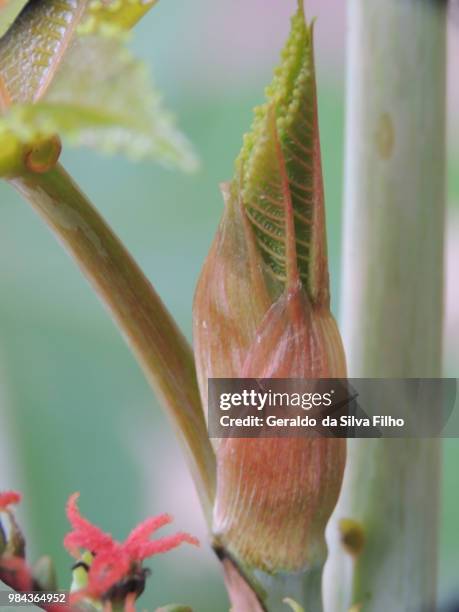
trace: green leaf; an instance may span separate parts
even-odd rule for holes
[[[313,48],[313,29],[306,24],[301,0],[297,12],[293,17],[290,36],[283,51],[281,64],[275,71],[273,82],[266,90],[267,103],[255,109],[255,119],[250,133],[245,136],[243,147],[236,163],[236,176],[233,182],[233,189],[240,190],[247,215],[250,220],[269,274],[282,284],[288,283],[289,241],[288,230],[289,212],[287,203],[293,208],[294,255],[299,276],[313,301],[328,300],[328,276],[326,254],[323,189],[318,128],[318,120]],[[275,143],[278,138],[280,151]],[[273,114],[275,126],[273,130],[272,121]]]
[[[0,38],[4,35],[11,26],[16,18],[27,3],[28,0],[4,0],[3,3],[0,0]]]
[[[86,0],[46,0],[46,2],[38,1],[30,2],[9,30],[0,40],[0,74],[2,82],[2,93],[9,103],[22,103],[36,101],[44,95],[72,39],[86,6]]]
[[[0,131],[12,131],[24,144],[57,133],[74,145],[85,145],[109,153],[123,153],[134,159],[157,159],[168,165],[176,165],[188,170],[196,167],[196,160],[187,141],[176,128],[173,119],[162,107],[159,95],[151,84],[144,66],[132,56],[119,36],[86,35],[75,39],[43,98],[35,104],[13,105],[0,121]]]

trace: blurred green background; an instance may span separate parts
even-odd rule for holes
[[[141,603],[148,609],[174,601],[190,604],[198,612],[217,612],[229,609],[218,566],[206,543],[202,518],[185,464],[167,422],[123,340],[79,271],[28,206],[6,185],[0,185],[1,216],[0,245],[0,488],[20,488],[25,496],[20,515],[28,535],[30,557],[49,552],[58,562],[61,584],[65,586],[71,561],[60,544],[68,526],[63,509],[70,492],[80,491],[82,512],[121,540],[135,523],[149,515],[166,511],[174,514],[176,529],[185,529],[203,538],[200,552],[184,547],[149,563],[154,573]],[[217,184],[231,177],[233,161],[250,124],[252,106],[261,102],[288,28],[294,0],[235,0],[230,2],[162,0],[137,28],[131,44],[152,69],[168,105],[178,114],[180,125],[198,149],[203,168],[196,175],[184,175],[145,163],[134,165],[120,158],[102,158],[89,151],[64,151],[64,163],[127,245],[190,337],[193,289],[223,208]],[[318,15],[316,53],[319,63],[320,115],[328,221],[330,257],[335,313],[339,313],[339,291],[344,109],[344,7],[332,0],[310,1],[310,15]],[[442,599],[459,594],[459,531],[456,520],[459,515],[459,440],[445,441],[440,578]],[[459,168],[458,105],[453,82],[450,123],[448,253],[451,261],[459,255]],[[446,372],[458,377],[459,318],[457,278],[449,267]],[[457,49],[457,30],[451,29],[452,44]]]

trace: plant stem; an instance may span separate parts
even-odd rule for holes
[[[343,328],[350,377],[437,377],[441,375],[441,355],[445,187],[445,129],[446,3],[432,0],[348,0],[349,29],[344,263]],[[328,610],[338,612],[361,603],[365,612],[435,610],[436,593],[437,535],[440,468],[440,440],[383,439],[350,441],[343,492],[330,528],[332,560],[326,570],[326,601]],[[347,557],[340,544],[335,520],[345,517],[360,522],[367,537],[363,553],[354,561]]]
[[[323,608],[322,597],[322,586],[323,564],[312,566],[303,572],[295,574],[277,574],[272,577],[257,571],[257,577],[260,583],[266,590],[265,604],[267,610],[274,612],[288,611],[288,606],[285,605],[284,601],[287,597],[301,605],[305,612],[322,612]]]
[[[148,380],[166,407],[176,432],[184,446],[206,516],[209,521],[214,496],[215,458],[208,436],[200,400],[191,348],[148,280],[117,237],[59,163],[52,169],[42,174],[26,173],[10,180],[11,184],[25,197],[63,243],[88,278],[127,339]]]
[[[235,612],[287,612],[286,598],[292,601],[307,612],[322,612],[323,608],[322,601],[322,584],[323,564],[314,565],[303,571],[295,573],[283,573],[269,574],[253,568],[247,573],[247,568],[241,571],[233,560],[224,556],[221,559],[228,593]]]

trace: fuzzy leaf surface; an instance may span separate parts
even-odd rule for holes
[[[159,95],[151,83],[144,66],[131,55],[120,36],[85,35],[76,37],[66,54],[45,95],[35,104],[14,104],[0,121],[0,130],[11,130],[22,142],[30,142],[37,138],[49,136],[55,133],[67,138],[71,144],[89,146],[107,153],[123,153],[134,159],[157,159],[168,165],[176,165],[190,170],[196,165],[196,160],[187,141],[175,127],[173,119],[162,107]]]

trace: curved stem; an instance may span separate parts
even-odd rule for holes
[[[69,251],[111,313],[130,345],[148,380],[166,408],[177,434],[184,446],[205,514],[209,521],[214,496],[215,458],[208,436],[200,400],[191,348],[152,286],[121,242],[59,163],[52,169],[42,174],[30,173],[13,178],[9,181],[30,203]]]

